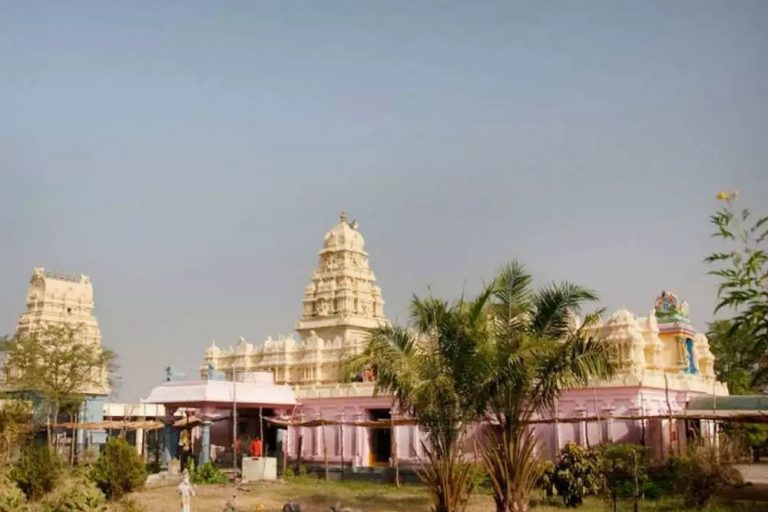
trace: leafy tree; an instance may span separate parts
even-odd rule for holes
[[[736,313],[731,328],[732,333],[742,330],[751,335],[753,343],[750,353],[757,354],[758,367],[752,378],[752,386],[762,386],[768,383],[768,254],[763,247],[768,235],[768,216],[754,219],[747,208],[737,212],[734,206],[736,193],[718,193],[718,199],[724,201],[725,205],[711,216],[711,221],[717,229],[713,236],[720,238],[729,245],[729,250],[713,253],[706,258],[705,262],[718,266],[709,273],[719,277],[718,295],[719,301],[716,308],[716,312],[724,308],[730,308]]]
[[[612,503],[612,511],[617,512],[619,498],[631,498],[634,503],[634,511],[638,510],[638,502],[645,487],[649,482],[644,446],[629,444],[600,445],[600,464],[605,486],[608,496]]]
[[[484,444],[482,450],[491,481],[497,512],[527,511],[530,493],[540,479],[542,468],[535,455],[536,438],[528,423],[536,413],[551,411],[561,390],[588,384],[592,378],[608,378],[615,372],[609,346],[591,337],[589,333],[599,316],[599,312],[587,314],[581,323],[576,317],[584,304],[598,299],[594,292],[568,282],[551,284],[537,290],[532,289],[532,277],[519,262],[511,262],[500,271],[491,285],[481,296],[488,321],[488,332],[478,338],[477,350],[473,354],[476,362],[471,366],[482,374],[473,383],[479,386],[472,392],[477,413],[487,415],[493,424],[498,425],[498,438]]]
[[[741,395],[754,393],[758,391],[753,387],[752,376],[758,368],[759,355],[750,328],[744,324],[734,329],[734,322],[730,320],[720,320],[710,323],[707,335],[711,349],[716,358],[714,369],[719,380],[727,384],[731,394]]]
[[[478,417],[473,403],[476,398],[472,392],[471,379],[478,373],[468,368],[474,361],[472,354],[476,349],[476,341],[486,327],[482,303],[461,300],[453,304],[433,298],[421,299],[415,296],[411,304],[411,323],[408,328],[393,326],[382,327],[373,333],[364,352],[346,363],[344,372],[348,380],[366,366],[376,369],[375,393],[388,393],[393,395],[399,410],[417,420],[427,439],[424,444],[425,460],[419,474],[429,489],[432,496],[434,512],[456,512],[465,510],[476,482],[474,466],[462,456],[461,446],[468,424]]]
[[[109,371],[114,360],[114,354],[110,351],[84,342],[80,333],[80,328],[67,325],[48,325],[40,330],[27,334],[20,334],[5,340],[0,345],[0,351],[4,352],[5,382],[6,389],[16,395],[30,395],[43,401],[46,420],[48,444],[52,439],[52,428],[62,410],[77,409],[88,394],[103,393],[107,388]]]
[[[28,403],[16,400],[11,400],[5,402],[0,408],[0,461],[7,462],[11,455],[12,450],[16,447],[18,442],[24,435],[26,431],[26,426],[30,419],[32,412]]]
[[[377,373],[376,390],[393,394],[401,409],[416,419],[427,434],[427,463],[421,475],[432,491],[437,512],[463,510],[472,487],[471,467],[463,461],[459,448],[468,424],[479,419],[488,419],[495,429],[481,447],[498,512],[527,511],[530,493],[540,479],[543,469],[536,455],[536,438],[528,423],[537,412],[550,411],[562,389],[586,384],[594,377],[609,377],[613,371],[609,347],[587,335],[597,318],[597,313],[589,314],[582,323],[575,318],[584,303],[597,299],[593,292],[570,283],[551,284],[539,290],[531,288],[532,278],[519,263],[513,262],[502,269],[491,284],[472,300],[461,299],[453,304],[435,299],[413,299],[411,328],[385,327],[373,335],[364,353],[353,361],[350,371],[358,370],[365,364],[373,364]]]

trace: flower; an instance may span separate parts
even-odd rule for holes
[[[716,195],[716,199],[720,201],[729,201],[735,198],[738,193],[738,191],[721,191]]]

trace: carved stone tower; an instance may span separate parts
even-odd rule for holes
[[[319,253],[318,264],[305,291],[302,316],[295,328],[303,340],[307,340],[316,336],[328,341],[339,339],[344,346],[362,345],[370,331],[386,323],[383,310],[381,290],[369,265],[369,258],[364,247],[364,240],[358,229],[357,222],[348,222],[346,215],[342,211],[339,223],[326,233],[322,249]]]
[[[94,304],[93,297],[93,288],[90,278],[84,275],[69,275],[47,272],[42,268],[35,268],[31,277],[27,297],[27,311],[20,316],[16,330],[17,334],[27,334],[38,332],[48,325],[68,325],[72,327],[79,327],[82,342],[101,346],[101,335],[97,320],[93,313]]]

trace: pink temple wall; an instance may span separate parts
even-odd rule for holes
[[[583,445],[593,446],[606,442],[641,443],[643,424],[641,420],[610,419],[612,415],[653,415],[664,416],[668,415],[667,398],[664,389],[642,388],[635,386],[568,390],[561,395],[557,405],[557,417],[564,418],[569,417],[592,416],[599,412],[601,419],[600,425],[594,422],[539,424],[533,426],[539,441],[539,452],[542,457],[553,459],[560,448],[570,441]],[[341,464],[342,452],[345,466],[371,467],[371,436],[368,428],[348,425],[341,427],[328,425],[324,430],[319,427],[293,427],[289,429],[287,445],[289,460],[296,461],[299,435],[303,437],[301,460],[309,464],[323,464],[325,446],[329,465],[337,466]],[[357,397],[304,399],[295,414],[295,418],[306,420],[321,418],[332,420],[360,421],[369,419],[371,409],[389,409],[393,406],[391,397]],[[421,453],[420,441],[423,436],[416,425],[395,426],[399,464],[403,466],[417,464]],[[668,419],[660,418],[645,421],[645,441],[655,459],[662,460],[670,450],[670,433]],[[682,413],[689,398],[698,394],[685,392],[669,391],[669,403],[673,415]],[[677,450],[683,449],[686,442],[683,421],[673,420],[672,437],[672,449]],[[474,443],[473,434],[481,435],[483,427],[471,429],[464,451],[472,455]]]

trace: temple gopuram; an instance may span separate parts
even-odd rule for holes
[[[29,284],[26,303],[26,311],[20,315],[16,328],[16,335],[28,335],[42,332],[47,326],[68,326],[76,330],[76,338],[78,342],[91,346],[95,350],[101,350],[101,334],[98,322],[93,312],[94,306],[93,286],[90,278],[82,274],[72,275],[47,271],[43,268],[34,268]],[[103,409],[106,397],[110,392],[106,367],[103,372],[103,384],[79,390],[87,396],[79,415],[81,422],[100,422],[103,418]],[[103,430],[80,430],[77,435],[80,448],[97,447],[105,442],[106,434]],[[14,371],[4,364],[4,372]]]
[[[339,222],[325,235],[317,266],[305,291],[302,315],[295,327],[299,337],[287,336],[266,339],[262,344],[255,346],[241,338],[234,348],[223,350],[214,343],[207,349],[201,372],[205,378],[209,369],[222,372],[231,379],[233,366],[240,371],[272,371],[277,384],[310,385],[338,383],[339,364],[347,356],[359,353],[364,348],[369,331],[387,323],[383,310],[384,302],[374,274],[371,269],[363,238],[356,222],[349,222],[342,211]]]

